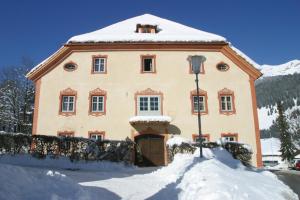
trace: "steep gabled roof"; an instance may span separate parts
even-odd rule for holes
[[[169,20],[165,19],[149,14],[145,14],[135,17],[131,18],[92,32],[72,37],[68,41],[68,43],[80,43],[103,42],[226,42],[225,38],[221,36],[192,28]],[[156,25],[158,28],[158,33],[137,33],[136,28],[137,24],[150,25]]]

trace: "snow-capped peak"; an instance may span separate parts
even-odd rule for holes
[[[300,60],[293,60],[284,64],[278,65],[261,65],[261,72],[263,73],[263,77],[269,77],[283,75],[287,75],[296,73],[300,73]]]

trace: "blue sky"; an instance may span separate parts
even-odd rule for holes
[[[0,5],[0,67],[15,65],[19,64],[23,56],[32,58],[34,62],[38,63],[53,53],[72,36],[92,31],[128,18],[147,13],[152,14],[203,30],[224,36],[238,48],[260,64],[280,64],[293,59],[300,59],[300,0],[221,0],[194,1],[190,0],[181,1],[157,0],[111,0],[107,1],[93,0],[50,0],[1,0]]]

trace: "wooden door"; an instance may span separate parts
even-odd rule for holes
[[[141,163],[137,163],[138,165],[145,166],[161,166],[165,164],[164,160],[165,154],[164,143],[164,139],[162,136],[156,135],[141,135],[136,138],[136,142],[141,151],[142,157],[143,158]]]

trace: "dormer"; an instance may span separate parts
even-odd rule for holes
[[[134,32],[139,33],[158,33],[158,30],[157,25],[141,24],[137,24],[136,27],[136,31]]]

